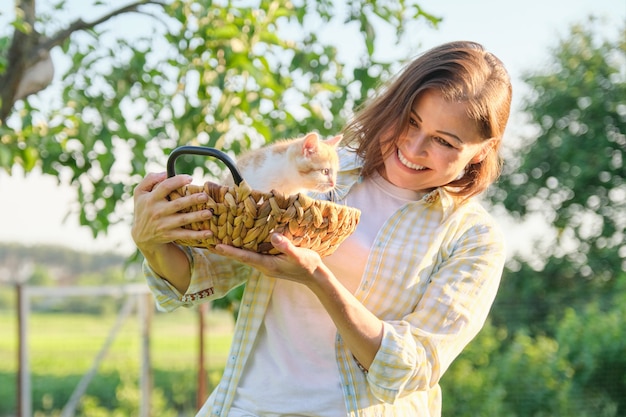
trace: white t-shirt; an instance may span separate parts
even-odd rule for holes
[[[346,411],[335,354],[336,327],[315,295],[303,285],[278,278],[263,323],[236,393],[230,416],[296,416],[337,417],[346,415]],[[361,210],[361,219],[355,232],[343,242],[334,254],[323,259],[325,263],[346,288],[354,292],[359,285],[371,246],[379,230],[387,218],[408,201],[416,201],[422,194],[394,186],[379,176],[375,175],[354,186],[347,197],[346,204]]]

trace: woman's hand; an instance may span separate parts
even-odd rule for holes
[[[156,274],[170,282],[181,293],[185,293],[190,283],[191,270],[187,257],[173,241],[180,239],[204,239],[211,235],[211,231],[197,231],[184,229],[182,226],[208,218],[213,214],[208,210],[180,213],[180,211],[207,200],[206,193],[199,193],[169,201],[166,197],[175,190],[191,182],[191,177],[186,175],[179,175],[169,178],[163,173],[149,174],[136,187],[134,193],[134,220],[131,232],[134,242]]]
[[[202,239],[210,236],[211,231],[196,231],[183,229],[182,226],[209,218],[213,214],[208,210],[185,213],[179,213],[181,210],[206,201],[208,197],[203,192],[169,201],[166,197],[175,190],[191,182],[191,177],[186,175],[178,175],[170,178],[166,178],[166,172],[156,174],[149,174],[136,187],[134,193],[134,220],[131,232],[134,242],[141,251],[149,251],[178,239]]]
[[[329,273],[318,254],[314,251],[309,249],[296,247],[289,239],[279,234],[275,233],[271,235],[271,244],[282,253],[278,255],[267,255],[254,252],[225,245],[217,245],[215,249],[217,253],[221,254],[251,266],[257,269],[267,276],[284,279],[308,285],[315,283],[317,279],[322,277],[321,272]]]
[[[290,240],[279,234],[272,234],[271,243],[282,253],[278,255],[265,255],[224,245],[216,245],[216,251],[221,254],[232,258],[256,268],[266,275],[272,277],[286,279],[306,285],[318,298],[335,324],[345,343],[359,363],[366,369],[370,367],[381,344],[383,333],[383,322],[363,306],[337,279],[321,260],[320,256],[313,250],[295,247]]]

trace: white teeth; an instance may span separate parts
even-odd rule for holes
[[[399,149],[397,153],[400,161],[403,165],[411,169],[416,170],[422,170],[426,168],[426,167],[415,164],[407,160],[400,151]]]

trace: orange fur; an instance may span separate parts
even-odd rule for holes
[[[321,140],[316,133],[309,133],[302,137],[293,139],[277,141],[258,149],[246,152],[238,158],[237,165],[243,177],[253,189],[268,192],[274,190],[288,195],[311,191],[322,193],[332,190],[335,186],[338,167],[338,159],[336,148],[342,138],[340,135],[328,140]]]

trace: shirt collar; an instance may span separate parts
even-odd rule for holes
[[[439,187],[424,196],[422,200],[428,205],[434,208],[438,206],[442,213],[442,221],[445,221],[454,211],[456,207],[456,203],[454,199],[443,187]]]

